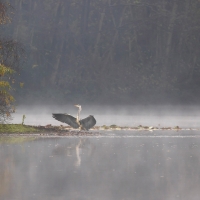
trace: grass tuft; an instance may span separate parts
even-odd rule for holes
[[[25,133],[36,132],[40,131],[38,129],[31,126],[24,125],[20,124],[0,124],[0,133]]]

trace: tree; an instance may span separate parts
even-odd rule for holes
[[[1,37],[0,42],[0,123],[2,123],[11,118],[11,112],[12,114],[15,110],[15,109],[13,105],[14,99],[10,92],[12,87],[11,86],[11,82],[14,83],[14,79],[13,75],[19,70],[20,60],[21,57],[23,53],[23,49],[20,44],[13,40],[9,40],[3,39]],[[11,8],[10,4],[6,3],[1,3],[0,1],[0,24],[4,24],[10,22],[9,11],[7,11]]]
[[[8,22],[10,22],[10,19],[9,14],[11,14],[7,11],[11,8],[11,5],[8,3],[4,3],[0,2],[0,24],[4,24]]]
[[[6,121],[6,119],[10,118],[12,112],[14,112],[14,106],[13,108],[12,104],[14,100],[13,96],[9,93],[9,92],[11,88],[10,83],[8,81],[4,80],[7,75],[10,75],[14,73],[14,70],[11,69],[2,64],[0,64],[0,98],[0,121],[1,123],[5,121]]]
[[[94,97],[98,100],[104,96],[106,102],[109,95],[121,98],[126,97],[132,101],[133,97],[146,93],[153,97],[159,94],[162,98],[163,94],[173,93],[173,96],[184,96],[187,92],[192,94],[195,88],[194,98],[199,94],[200,76],[200,60],[199,56],[200,50],[200,37],[199,33],[200,29],[200,0],[103,0],[99,1],[83,0],[47,0],[43,1],[37,0],[31,0],[27,1],[19,0],[10,0],[17,10],[15,14],[15,23],[12,23],[12,30],[13,36],[22,41],[26,45],[28,56],[28,64],[25,70],[21,70],[21,76],[28,89],[27,95],[39,97],[51,94],[48,90],[54,89],[61,92],[64,97],[77,99],[77,94],[90,99]],[[38,92],[42,87],[41,93],[37,96]]]

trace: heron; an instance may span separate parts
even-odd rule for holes
[[[83,119],[80,119],[80,113],[82,109],[81,105],[77,104],[78,105],[73,105],[78,108],[77,118],[76,116],[76,118],[68,114],[54,114],[54,113],[52,114],[53,118],[54,118],[59,121],[67,124],[76,129],[79,128],[81,130],[87,130],[87,131],[91,128],[96,124],[96,122],[95,118],[91,115],[90,115],[87,117]]]

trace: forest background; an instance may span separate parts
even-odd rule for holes
[[[10,38],[22,44],[26,57],[21,58],[23,63],[20,67],[19,76],[17,72],[11,84],[14,89],[12,92],[17,104],[57,104],[61,103],[102,104],[199,104],[200,100],[200,0],[96,0],[6,0],[13,8],[12,23],[7,23],[0,26],[1,38]]]

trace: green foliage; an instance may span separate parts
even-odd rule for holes
[[[0,77],[11,74],[13,74],[15,71],[10,68],[5,66],[6,65],[0,64]]]
[[[24,121],[26,117],[24,114],[22,117],[22,125],[24,125]]]
[[[109,128],[117,128],[120,127],[114,124],[109,126],[111,127]]]
[[[14,98],[10,93],[11,87],[9,82],[4,80],[8,74],[9,75],[10,75],[14,73],[14,70],[13,70],[6,66],[1,64],[0,67],[0,122],[6,121],[5,120],[10,118],[11,114],[15,110],[12,104],[14,102]]]
[[[20,124],[0,124],[0,133],[27,133],[38,132],[38,129],[37,129],[33,127]]]
[[[16,41],[12,40],[8,40],[1,38],[0,39],[0,123],[2,123],[9,119],[11,119],[11,113],[15,111],[14,105],[13,107],[14,98],[11,94],[11,82],[13,83],[14,82],[13,75],[15,71],[19,69],[20,56],[22,55],[23,50],[19,44]],[[3,2],[5,3],[0,2],[0,24],[4,24],[10,22],[11,18],[10,16],[11,14],[11,5],[8,3]]]
[[[0,24],[4,24],[10,22],[11,20],[10,21],[10,16],[9,16],[11,13],[12,8],[10,4],[9,3],[5,3],[4,1],[4,3],[0,2]]]

